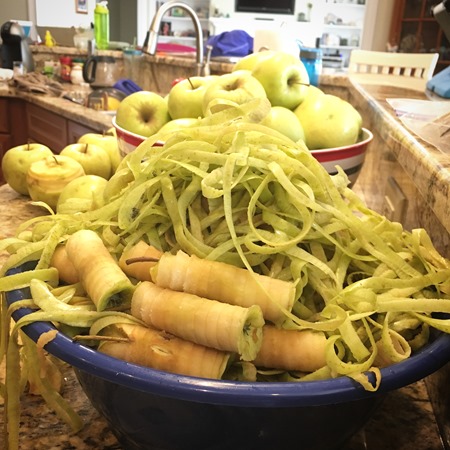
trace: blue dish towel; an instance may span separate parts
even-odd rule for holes
[[[135,92],[140,91],[143,89],[131,80],[129,79],[120,79],[115,83],[113,87],[123,92],[128,95],[129,95]]]
[[[211,57],[220,56],[236,56],[243,57],[253,52],[253,39],[245,30],[232,30],[212,36],[208,39],[206,45],[211,45],[213,48],[211,52]]]

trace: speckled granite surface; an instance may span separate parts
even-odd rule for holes
[[[450,156],[421,141],[405,130],[393,115],[385,99],[391,97],[423,98],[424,94],[398,89],[352,85],[345,76],[324,75],[321,80],[323,89],[327,92],[339,94],[356,105],[363,115],[365,125],[373,131],[375,136],[361,174],[354,188],[374,209],[382,210],[386,177],[391,171],[401,178],[402,184],[411,201],[406,221],[413,226],[421,225],[427,228],[440,249],[448,254],[448,237],[450,229],[450,203],[449,199],[450,173]],[[352,439],[344,448],[348,450],[377,449],[407,450],[437,450],[443,448],[429,393],[436,399],[449,379],[447,367],[436,375],[390,394],[363,431]],[[92,450],[121,449],[104,420],[93,410],[74,377],[72,371],[68,367],[64,394],[87,423],[83,431],[75,435],[50,412],[40,398],[25,396],[22,403],[21,449],[69,449]],[[96,113],[62,99],[60,103],[43,96],[17,92],[13,89],[2,87],[0,91],[0,96],[18,96],[82,123],[102,129],[110,124],[103,117],[99,118]],[[41,211],[26,203],[26,199],[15,194],[6,185],[0,188],[0,206],[1,214],[0,237],[12,235],[18,224]],[[157,57],[148,57],[152,63],[177,67],[177,71],[190,70],[190,61],[180,58]],[[220,64],[214,68],[219,72],[228,70],[229,64]],[[174,74],[163,71],[168,81]],[[42,54],[43,61],[49,54]],[[3,417],[0,412],[0,428]],[[0,367],[0,378],[3,373]]]
[[[185,56],[175,56],[169,53],[158,53],[154,56],[148,55],[143,55],[138,64],[139,69],[135,71],[134,82],[144,89],[162,93],[167,93],[173,80],[179,77],[193,76],[197,74],[197,68],[194,54],[189,54]],[[56,47],[50,48],[43,46],[31,46],[36,68],[35,70],[41,70],[44,66],[44,62],[49,60],[58,61],[59,57],[64,55],[79,59],[86,59],[86,53],[73,48]],[[122,78],[126,77],[125,68],[122,51],[100,51],[99,54],[114,57],[118,68],[117,72],[118,78]],[[226,62],[220,61],[211,61],[209,65],[209,70],[211,74],[220,74],[230,72],[232,65]]]

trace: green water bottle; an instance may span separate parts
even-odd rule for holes
[[[96,44],[96,48],[103,50],[108,49],[109,45],[109,12],[107,4],[107,1],[101,1],[96,4],[94,12],[94,28]]]

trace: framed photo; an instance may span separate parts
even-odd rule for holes
[[[87,14],[88,12],[88,0],[75,0],[75,5],[76,13],[81,14]]]
[[[171,23],[166,21],[162,21],[161,23],[160,30],[160,35],[165,36],[170,36],[171,34]]]

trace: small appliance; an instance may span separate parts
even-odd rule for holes
[[[88,58],[85,63],[83,69],[83,74],[84,80],[94,88],[112,87],[118,79],[118,69],[115,58],[111,56],[96,55]]]
[[[34,71],[34,63],[32,55],[24,29],[20,24],[14,21],[8,21],[3,24],[0,29],[0,35],[2,42],[0,52],[1,66],[4,68],[12,69],[14,60],[23,62],[24,67],[28,73]]]

